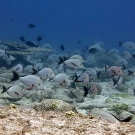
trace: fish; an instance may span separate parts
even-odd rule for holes
[[[93,70],[88,71],[89,76],[91,79],[95,79],[96,78],[100,79],[101,72],[99,71],[98,73],[96,70],[92,69]]]
[[[24,85],[28,87],[27,90],[33,90],[34,88],[38,90],[44,90],[44,86],[42,81],[38,76],[32,75],[28,75],[21,77],[17,74],[18,73],[13,70],[12,72],[13,76],[13,78],[9,81],[13,82],[12,81],[20,80]]]
[[[110,113],[105,111],[99,110],[94,110],[90,111],[90,113],[91,114],[96,117],[100,117],[104,119],[106,119],[113,122],[129,122],[133,119],[133,115],[131,115],[126,118],[122,120],[118,119],[117,117]]]
[[[78,77],[75,73],[75,78],[74,82],[88,82],[86,83],[90,82],[89,77],[89,75],[88,74],[84,72],[85,73],[83,73],[79,76]]]
[[[41,77],[46,80],[46,79],[50,79],[55,77],[55,75],[52,69],[50,68],[44,68],[39,71],[37,69],[33,68],[32,67],[33,73],[32,72],[33,76],[35,74],[41,75],[39,76]]]
[[[29,24],[28,25],[29,28],[34,28],[35,26],[35,25],[31,23]]]
[[[105,65],[105,73],[107,73],[112,76],[122,76],[123,74],[123,73],[120,67],[116,66],[112,66],[108,67]]]
[[[19,73],[23,72],[23,66],[20,64],[18,64],[11,69],[12,70],[16,71],[15,72]]]
[[[94,84],[93,83],[90,87],[89,89],[87,86],[85,86],[83,87],[84,93],[84,97],[88,96],[87,95],[87,94],[96,95],[98,94],[98,90],[96,85]]]
[[[130,53],[127,51],[123,51],[122,56],[124,59],[130,59],[132,57],[131,53]]]
[[[132,42],[127,42],[123,43],[119,41],[119,47],[123,46],[124,48],[129,49],[135,49],[135,44]]]
[[[19,98],[21,98],[23,96],[23,92],[22,89],[23,91],[22,87],[21,87],[18,85],[14,85],[14,86],[7,88],[4,86],[3,87],[3,91],[0,93],[2,94],[6,92],[8,95],[16,99]]]
[[[20,40],[24,42],[25,42],[25,38],[22,36],[20,36]]]
[[[65,49],[64,45],[62,44],[61,43],[60,48],[63,52]]]
[[[28,46],[33,47],[38,47],[36,43],[32,41],[27,41],[25,42]]]
[[[39,43],[42,39],[42,37],[40,36],[39,37],[38,35],[37,40]]]
[[[99,52],[106,52],[106,50],[102,48],[100,44],[95,44],[91,46],[88,50],[88,52],[93,54]]]
[[[8,21],[11,22],[13,21],[13,18],[12,18]]]
[[[80,40],[78,40],[77,43],[78,44],[82,43],[82,41]]]
[[[123,65],[127,65],[128,63],[128,61],[122,58],[117,58],[119,59],[116,59],[117,64]]]
[[[77,59],[81,61],[82,62],[84,62],[84,58],[83,60],[82,56],[78,55],[74,55],[69,58],[70,59]]]
[[[64,84],[68,83],[69,79],[69,76],[67,74],[63,73],[60,73],[56,75],[53,79],[53,81],[57,83],[61,86]]]
[[[114,78],[112,79],[113,81],[113,88],[117,88],[116,87],[121,85],[123,82],[123,77],[122,76],[120,77],[116,78],[118,79]]]
[[[84,68],[85,68],[82,64],[82,62],[80,60],[76,59],[69,59],[63,62],[66,66],[71,68],[71,69]]]

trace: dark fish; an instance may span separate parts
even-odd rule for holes
[[[14,19],[10,19],[9,22],[12,22],[13,20]]]
[[[82,41],[80,40],[78,40],[77,43],[78,44],[82,43]]]
[[[29,29],[30,28],[34,28],[36,26],[33,24],[28,24]]]
[[[26,44],[31,47],[39,47],[32,41],[26,41]]]
[[[42,37],[40,36],[39,37],[38,35],[37,40],[39,43],[42,39]]]
[[[20,36],[20,40],[24,42],[25,40],[26,39],[22,36]]]
[[[61,51],[62,50],[64,50],[64,45],[62,43],[60,46]]]

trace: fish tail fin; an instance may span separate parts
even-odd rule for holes
[[[64,59],[66,58],[63,58],[59,57],[59,60],[58,65],[62,64],[65,60]]]
[[[100,79],[101,72],[100,70],[97,74],[97,78]]]
[[[133,74],[135,72],[128,70],[128,76]]]
[[[75,79],[74,82],[77,82],[78,80],[78,76],[76,74],[74,75]]]
[[[3,89],[1,93],[2,94],[7,91],[7,89],[3,84]]]
[[[129,122],[133,119],[133,115],[131,115],[126,118],[122,120],[119,121],[121,122]]]
[[[107,71],[107,65],[105,65],[105,74]]]
[[[116,85],[118,81],[116,79],[112,79],[113,83],[114,83],[113,86],[115,86]]]
[[[32,68],[33,72],[32,75],[34,75],[38,73],[38,70],[36,68]]]
[[[122,46],[122,42],[120,40],[119,43],[119,47]]]
[[[86,86],[83,87],[84,93],[84,97],[86,97],[88,93],[88,89],[89,90]]]
[[[13,79],[12,77],[11,81],[15,81],[19,79],[19,75],[13,70],[12,72],[13,74]]]

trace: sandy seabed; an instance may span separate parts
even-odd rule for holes
[[[129,123],[111,122],[107,120],[104,120],[100,118],[91,118],[91,116],[83,116],[80,114],[75,114],[74,116],[66,115],[66,113],[51,111],[38,112],[34,110],[30,110],[22,108],[11,109],[7,108],[1,108],[0,111],[0,135],[135,135],[135,125],[132,125]]]

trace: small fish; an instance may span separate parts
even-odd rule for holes
[[[78,40],[77,43],[78,44],[82,43],[82,41],[80,40]]]
[[[96,85],[94,84],[93,84],[89,87],[91,88],[89,88],[85,86],[83,87],[84,93],[84,97],[88,96],[87,95],[87,94],[96,95],[98,94],[98,90]]]
[[[26,41],[26,44],[31,47],[38,47],[36,43],[32,41]]]
[[[69,76],[67,74],[63,73],[60,73],[56,75],[53,79],[53,81],[57,83],[61,86],[64,84],[68,83],[69,79]]]
[[[42,37],[40,36],[39,37],[38,35],[37,40],[39,43],[42,39]]]
[[[35,26],[35,25],[31,23],[29,24],[28,25],[29,28],[34,28]]]
[[[122,76],[123,74],[123,73],[120,67],[116,66],[111,66],[107,68],[106,64],[105,66],[105,73],[107,73],[112,76]]]
[[[24,42],[25,40],[26,39],[22,36],[20,36],[20,40]]]
[[[84,66],[83,66],[81,61],[77,59],[69,59],[65,61],[64,62],[64,63],[66,66],[71,68],[71,69],[84,68]]]
[[[132,42],[127,42],[123,43],[119,41],[119,47],[123,46],[124,47],[127,49],[135,49],[135,44]]]
[[[66,49],[65,48],[63,44],[62,45],[61,43],[60,48],[62,51]]]
[[[81,61],[82,62],[84,62],[84,58],[83,60],[82,56],[78,55],[74,55],[69,58],[70,59],[77,59]]]
[[[18,73],[19,73],[23,72],[23,66],[20,64],[18,64],[11,69]]]
[[[33,73],[32,72],[33,76],[35,74],[41,75],[39,76],[41,77],[46,80],[46,79],[50,79],[55,77],[55,75],[52,69],[50,68],[44,68],[39,71],[37,69],[33,68],[32,67]]]
[[[35,88],[35,89],[40,90],[44,90],[44,86],[42,81],[38,76],[32,75],[27,75],[23,77],[21,77],[14,71],[12,71],[13,75],[13,78],[10,80],[13,81],[20,80],[22,83],[28,87],[27,90],[31,90]]]
[[[101,52],[106,52],[106,50],[101,47],[103,46],[97,43],[93,45],[88,49],[89,54],[90,53],[94,53]]]
[[[8,88],[7,89],[4,85],[3,87],[3,91],[0,93],[3,94],[5,92],[10,96],[14,98],[21,98],[23,95],[22,88],[20,86],[16,85],[13,86]]]
[[[12,18],[8,21],[11,22],[13,21],[13,18]]]
[[[84,72],[85,73],[83,73],[79,76],[78,77],[75,73],[75,78],[74,82],[87,82],[87,84],[90,80],[89,79],[89,75],[88,74]]]
[[[124,59],[129,59],[133,56],[127,51],[123,51],[122,56]]]
[[[96,70],[92,69],[93,70],[88,71],[89,76],[91,79],[95,79],[96,78],[100,79],[101,72],[99,71],[98,73]]]

